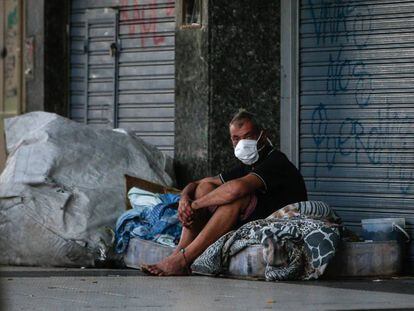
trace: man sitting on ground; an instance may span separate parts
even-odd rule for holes
[[[241,111],[234,116],[229,125],[231,142],[234,148],[235,156],[243,163],[215,177],[210,177],[188,184],[182,191],[178,209],[179,218],[183,225],[183,229],[179,243],[173,254],[154,265],[143,265],[142,269],[150,274],[162,276],[173,275],[186,275],[190,273],[189,266],[205,249],[226,233],[239,227],[240,225],[256,219],[265,218],[273,212],[289,204],[307,200],[307,194],[303,178],[300,173],[284,154],[274,149],[264,130],[256,123],[253,114],[246,111]]]

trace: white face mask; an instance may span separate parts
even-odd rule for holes
[[[235,148],[234,153],[237,158],[243,163],[247,165],[251,165],[258,161],[259,157],[259,151],[261,151],[257,149],[257,142],[260,140],[262,133],[261,131],[259,138],[257,140],[247,139],[243,139],[238,142]]]

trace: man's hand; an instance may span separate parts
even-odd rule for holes
[[[191,207],[191,201],[189,197],[187,196],[182,196],[179,202],[178,211],[178,217],[183,226],[189,228],[193,222],[193,215],[194,213]]]

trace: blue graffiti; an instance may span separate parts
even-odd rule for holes
[[[379,152],[380,146],[377,141],[371,143],[370,137],[376,130],[371,131],[367,134],[363,125],[359,120],[351,118],[347,118],[339,124],[339,130],[337,135],[333,135],[334,130],[330,126],[328,115],[328,111],[325,104],[321,103],[314,110],[312,114],[312,120],[311,133],[316,146],[314,176],[316,177],[319,164],[321,159],[329,170],[333,168],[337,162],[338,156],[354,156],[354,164],[359,166],[361,153],[366,155],[371,164],[376,164],[380,163]],[[324,155],[324,158],[320,159],[320,154]]]
[[[408,194],[413,185],[414,175],[414,171],[413,169],[400,167],[398,170],[400,180],[405,180],[407,181],[406,184],[402,183],[400,183],[400,189],[401,193],[406,194]],[[403,143],[404,148],[404,150],[406,146],[406,142]],[[402,159],[397,159],[400,160]]]
[[[372,30],[372,16],[370,6],[355,6],[351,3],[340,0],[324,0],[316,2],[313,0],[308,0],[314,31],[316,35],[316,40],[318,45],[327,43],[334,44],[342,42],[352,43],[359,48],[366,46],[368,42],[369,37],[364,34]]]
[[[315,153],[314,180],[314,186],[316,186],[319,167],[325,167],[331,171],[339,161],[345,157],[353,157],[352,162],[357,168],[361,164],[368,164],[376,165],[387,164],[386,169],[387,179],[391,179],[391,172],[395,170],[395,163],[401,162],[401,157],[398,153],[384,152],[391,150],[395,147],[392,141],[388,140],[390,136],[401,136],[403,127],[399,126],[395,126],[395,124],[403,124],[410,121],[407,117],[402,116],[395,112],[392,113],[388,104],[386,112],[378,111],[378,120],[393,120],[393,123],[387,122],[379,122],[379,125],[366,128],[360,120],[355,118],[346,118],[340,123],[336,135],[334,127],[338,125],[331,123],[328,107],[321,102],[313,111],[312,115],[311,132],[316,149]],[[400,193],[407,194],[412,187],[412,183],[403,181],[410,181],[414,176],[414,170],[401,168],[397,168],[400,176]]]
[[[311,132],[315,148],[314,155],[314,186],[316,186],[319,168],[333,169],[340,163],[352,163],[357,167],[366,164],[384,169],[389,188],[398,184],[401,194],[408,194],[413,188],[414,170],[406,166],[407,152],[393,152],[394,149],[405,149],[406,143],[397,142],[389,137],[401,137],[404,128],[401,124],[406,124],[410,121],[405,116],[392,111],[387,101],[387,106],[379,109],[374,123],[367,122],[362,118],[352,118],[339,115],[337,109],[341,102],[341,95],[353,95],[354,103],[347,102],[347,108],[355,104],[356,108],[369,109],[371,104],[373,91],[373,83],[371,74],[362,58],[360,51],[369,44],[372,21],[371,7],[367,5],[354,5],[355,2],[339,0],[307,0],[311,24],[307,24],[309,16],[303,16],[302,32],[307,39],[308,25],[313,29],[313,36],[316,40],[317,51],[323,55],[327,47],[334,46],[335,51],[327,53],[328,68],[326,74],[326,98],[312,111]],[[335,107],[330,109],[331,102]]]
[[[310,10],[313,22],[314,30],[317,36],[317,44],[326,44],[329,39],[329,43],[334,43],[338,42],[339,38],[341,32],[344,32],[346,36],[348,35],[347,22],[348,17],[353,10],[348,6],[339,6],[340,0],[325,2],[327,1],[323,1],[322,5],[316,6],[312,0],[307,0],[310,6]]]
[[[341,47],[335,55],[332,53],[329,54],[329,62],[326,83],[326,89],[328,93],[335,96],[339,93],[350,91],[353,91],[357,105],[364,107],[368,105],[370,101],[372,90],[372,81],[370,78],[371,75],[366,71],[365,64],[360,61],[352,61],[342,57],[343,50]],[[350,86],[350,82],[352,82],[356,80],[353,86]]]
[[[335,57],[331,52],[329,55],[329,60],[328,71],[327,75],[326,88],[329,94],[336,95],[340,91],[347,91],[351,75],[353,71],[351,61],[347,59],[341,59],[342,49],[340,49]]]

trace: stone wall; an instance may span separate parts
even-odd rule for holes
[[[259,1],[244,0],[216,1],[204,1],[202,28],[182,28],[180,24],[182,0],[178,0],[176,5],[177,19],[176,42],[176,143],[175,147],[177,168],[177,175],[181,185],[204,176],[217,174],[230,165],[237,163],[234,158],[228,132],[228,123],[233,114],[242,107],[256,114],[260,122],[268,129],[274,143],[279,146],[279,111],[280,77],[280,5],[278,1],[263,0]]]
[[[209,174],[210,170],[209,157],[209,108],[208,57],[208,37],[207,28],[201,29],[188,29],[176,32],[176,58],[176,62],[175,121],[175,159],[177,180],[181,186],[188,181],[198,179]]]
[[[229,165],[234,159],[233,153],[228,134],[228,123],[234,113],[243,108],[256,114],[260,123],[268,129],[275,145],[279,145],[279,110],[280,80],[279,72],[280,68],[280,8],[279,1],[262,0],[258,1],[240,0],[224,2],[218,1],[211,1],[210,7],[211,51],[210,59],[211,69],[211,96],[210,129],[209,133],[210,139],[209,146],[213,149],[211,153],[211,173],[216,174]]]

